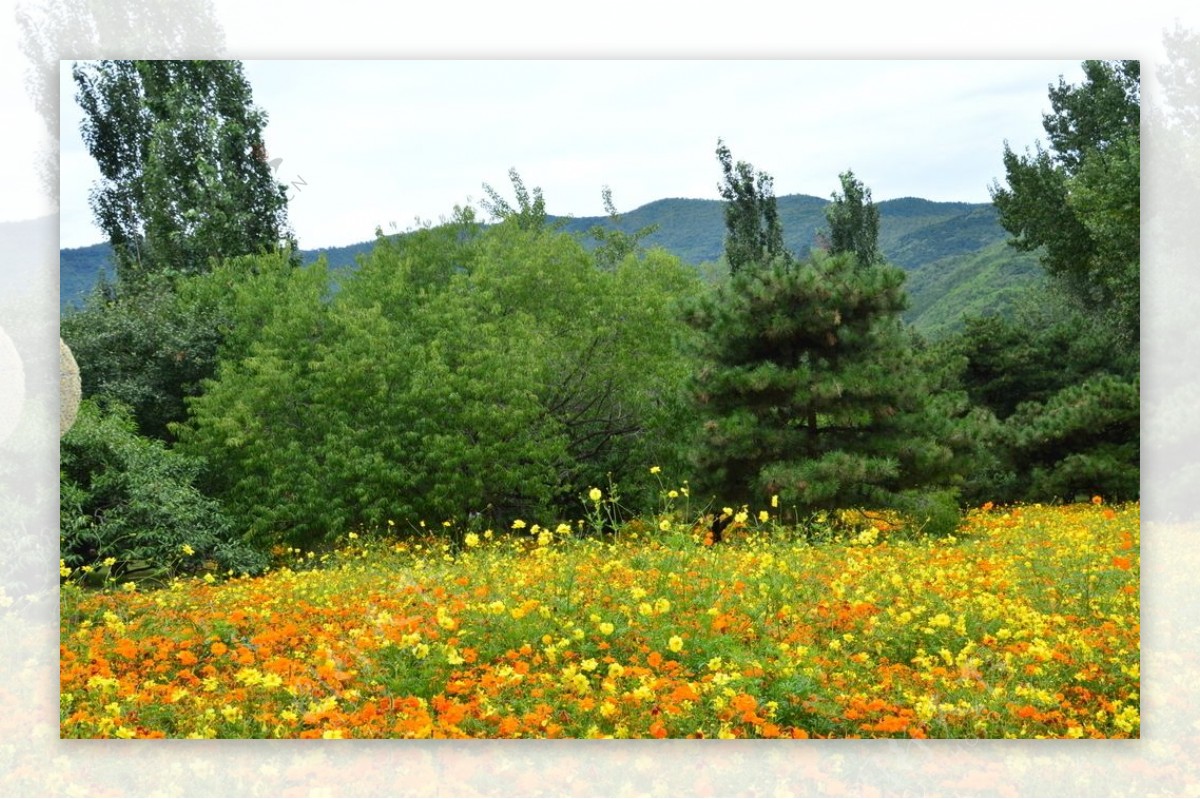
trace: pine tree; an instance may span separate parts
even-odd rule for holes
[[[923,525],[938,515],[941,529],[958,521],[954,492],[934,490],[951,482],[960,457],[970,446],[967,426],[956,424],[966,406],[965,397],[946,394],[934,382],[939,372],[917,353],[899,315],[906,306],[903,272],[878,258],[877,219],[868,191],[847,172],[841,177],[846,199],[829,218],[840,245],[836,253],[816,252],[802,262],[771,242],[783,242],[768,179],[751,186],[752,166],[739,162],[734,181],[727,148],[717,150],[729,190],[726,214],[730,243],[752,241],[738,261],[730,250],[731,279],[690,312],[688,321],[703,333],[706,364],[695,377],[694,392],[703,424],[697,456],[700,483],[724,503],[763,505],[773,497],[802,513],[857,506],[890,507],[908,511]],[[714,539],[719,535],[720,517],[713,524]]]
[[[764,505],[773,495],[803,515],[817,510],[867,506],[915,509],[920,492],[947,478],[956,457],[952,447],[938,440],[925,407],[933,386],[924,378],[899,315],[905,306],[902,271],[883,263],[862,265],[853,255],[817,253],[805,262],[780,257],[764,267],[741,270],[708,301],[692,312],[689,322],[706,333],[708,363],[697,376],[695,388],[703,423],[702,445],[697,459],[704,486],[725,503]]]

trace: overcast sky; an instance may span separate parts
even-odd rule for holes
[[[280,158],[276,174],[290,189],[289,219],[303,249],[342,245],[370,239],[376,227],[407,229],[418,219],[435,221],[452,213],[455,204],[478,203],[484,182],[512,197],[507,170],[515,167],[528,187],[542,187],[550,214],[594,216],[603,214],[601,187],[610,186],[618,209],[624,212],[665,196],[716,199],[720,170],[714,150],[722,137],[735,156],[774,176],[776,195],[800,193],[827,198],[839,188],[838,174],[851,168],[878,200],[909,196],[948,201],[988,202],[991,181],[1003,177],[1002,154],[1006,139],[1018,151],[1046,138],[1040,120],[1049,109],[1048,88],[1062,76],[1071,84],[1083,79],[1078,61],[436,61],[244,61],[255,102],[269,114],[266,137],[270,158]],[[65,61],[61,96],[61,244],[66,248],[102,242],[87,204],[88,189],[99,175],[79,136],[81,113]]]

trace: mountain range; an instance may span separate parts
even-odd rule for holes
[[[880,215],[879,246],[887,260],[905,270],[909,307],[904,318],[928,338],[936,338],[958,328],[964,315],[1005,313],[1021,290],[1041,279],[1042,271],[1035,256],[1012,249],[994,206],[988,203],[935,202],[914,197],[876,202]],[[645,245],[663,247],[710,277],[719,274],[725,234],[723,201],[673,198],[654,201],[620,216],[614,226],[630,234],[647,226],[658,226],[644,241]],[[112,272],[109,244],[95,245],[60,250],[60,308],[63,313],[82,302],[104,270]],[[827,225],[824,211],[830,201],[807,195],[785,195],[776,199],[786,247],[796,254],[807,254]],[[373,239],[350,245],[301,250],[305,264],[324,255],[332,268],[353,267],[358,256],[371,250]],[[585,244],[591,240],[586,233],[595,226],[613,227],[609,217],[558,217],[565,231],[580,235]]]

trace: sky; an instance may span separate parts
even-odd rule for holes
[[[720,168],[714,152],[721,138],[734,156],[773,176],[776,196],[800,193],[826,198],[841,188],[837,175],[851,168],[877,201],[909,196],[941,201],[989,202],[989,185],[1003,176],[1002,153],[1006,141],[1018,152],[1045,138],[1041,116],[1050,111],[1048,88],[1062,77],[1070,84],[1082,81],[1081,61],[677,60],[495,60],[243,60],[255,103],[268,113],[265,141],[279,180],[289,186],[289,221],[303,249],[338,246],[371,239],[377,226],[391,232],[450,217],[456,205],[479,205],[485,183],[512,199],[509,168],[515,168],[528,188],[540,187],[551,215],[602,216],[602,189],[609,186],[618,211],[629,211],[654,200],[671,197],[719,199]],[[60,72],[60,243],[67,248],[104,241],[87,204],[88,191],[99,174],[78,133],[81,117],[67,61]]]

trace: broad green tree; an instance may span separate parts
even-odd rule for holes
[[[89,202],[98,223],[113,245],[119,279],[132,286],[148,274],[189,275],[207,271],[211,260],[273,250],[292,239],[287,226],[287,189],[272,175],[263,136],[267,115],[253,103],[251,88],[238,61],[152,61],[112,60],[76,63],[71,70],[84,116],[81,133],[102,174],[91,194]]]
[[[101,283],[80,308],[65,315],[60,322],[60,333],[79,361],[83,394],[87,397],[105,397],[129,407],[141,435],[170,441],[169,425],[186,417],[185,398],[199,392],[201,382],[214,372],[220,338],[218,321],[225,298],[211,294],[204,303],[184,299],[176,292],[176,281],[157,274],[143,278],[137,291],[118,292],[119,283]]]
[[[853,253],[860,263],[867,265],[878,263],[884,259],[878,246],[879,212],[872,201],[870,189],[855,177],[852,170],[848,170],[839,176],[843,192],[832,194],[832,204],[825,209],[829,227],[829,250],[832,254]]]
[[[991,192],[1003,226],[1013,235],[1012,245],[1024,251],[1037,251],[1048,273],[1062,282],[1085,311],[1106,315],[1130,348],[1135,349],[1139,339],[1140,211],[1140,66],[1138,61],[1084,61],[1085,82],[1075,87],[1062,80],[1048,92],[1053,111],[1042,118],[1050,149],[1036,143],[1034,152],[1019,156],[1005,143],[1004,161],[1007,187],[994,182]]]
[[[751,164],[741,161],[734,163],[729,149],[722,140],[718,140],[717,155],[723,174],[723,182],[717,187],[725,202],[724,211],[726,227],[725,256],[731,273],[735,274],[745,267],[768,262],[785,253],[782,230],[778,215],[776,199],[773,192],[773,180],[769,174],[755,170]]]
[[[470,519],[494,525],[580,513],[580,494],[611,479],[630,486],[672,455],[671,438],[688,409],[681,388],[690,369],[679,343],[686,333],[674,305],[693,291],[697,280],[677,259],[659,250],[627,257],[613,270],[602,269],[576,237],[546,228],[528,228],[513,217],[483,230],[467,209],[445,224],[378,241],[372,253],[329,295],[328,276],[313,268],[263,270],[268,279],[236,282],[236,343],[203,394],[191,400],[192,421],[180,429],[181,447],[211,463],[211,486],[255,539],[309,544],[358,528],[384,528],[390,520],[404,530],[450,522],[457,531]]]

